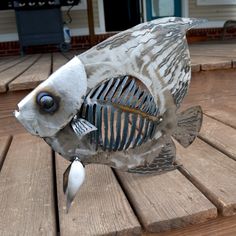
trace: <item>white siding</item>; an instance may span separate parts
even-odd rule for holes
[[[213,21],[225,21],[230,19],[232,20],[236,20],[236,5],[217,5],[201,6],[197,5],[197,0],[189,0],[189,16],[191,17],[204,18]],[[224,2],[223,0],[222,3]]]

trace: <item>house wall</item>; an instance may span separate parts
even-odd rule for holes
[[[0,42],[10,41],[14,41],[18,40],[17,31],[16,25],[15,14],[14,10],[8,10],[4,11],[0,11]],[[87,12],[86,5],[81,7],[86,9],[77,9],[80,7],[76,6],[75,6],[73,10],[73,7],[70,13],[70,14],[72,18],[72,23],[68,25],[71,30],[72,36],[79,35],[87,35],[88,33],[88,27]],[[95,27],[99,32],[100,23],[98,7],[99,9],[98,2],[101,0],[93,0],[94,18],[94,23]],[[63,19],[65,20],[67,19],[66,12],[67,7],[63,7],[62,9]],[[84,1],[86,4],[86,0]]]
[[[197,0],[189,0],[189,15],[190,17],[205,18],[212,21],[225,21],[230,19],[232,20],[236,20],[236,5],[200,5],[202,6],[197,5]],[[223,0],[222,3],[224,2]]]

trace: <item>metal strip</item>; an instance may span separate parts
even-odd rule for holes
[[[127,133],[129,122],[129,113],[125,112],[124,115],[125,116],[124,121],[124,126],[122,132],[123,132],[122,137],[119,148],[118,150],[121,151],[119,150],[123,150],[123,149],[128,137],[127,138]]]
[[[125,147],[126,150],[130,145],[133,140],[134,140],[134,136],[136,128],[137,115],[136,114],[132,114],[132,124],[129,137],[128,141]]]

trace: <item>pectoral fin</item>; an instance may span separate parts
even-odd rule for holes
[[[145,166],[141,166],[133,168],[128,170],[128,172],[132,173],[143,174],[161,174],[165,172],[173,170],[177,168],[177,165],[174,164],[174,162],[176,158],[176,148],[174,143],[171,138],[166,142],[159,155],[156,157],[154,159],[150,164],[146,164]]]
[[[200,106],[196,106],[188,109],[184,111],[177,115],[177,127],[175,131],[172,135],[183,147],[187,147],[194,141],[198,134],[200,130],[202,123],[203,115],[202,110]]]
[[[85,135],[93,131],[94,131],[98,129],[92,124],[86,120],[82,118],[74,118],[72,122],[71,121],[71,125],[74,131],[77,135],[78,136],[80,137]]]

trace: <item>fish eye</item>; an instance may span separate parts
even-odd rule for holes
[[[53,113],[58,109],[58,105],[54,96],[49,93],[45,92],[40,92],[37,96],[37,104],[39,105],[40,109],[48,113]]]

